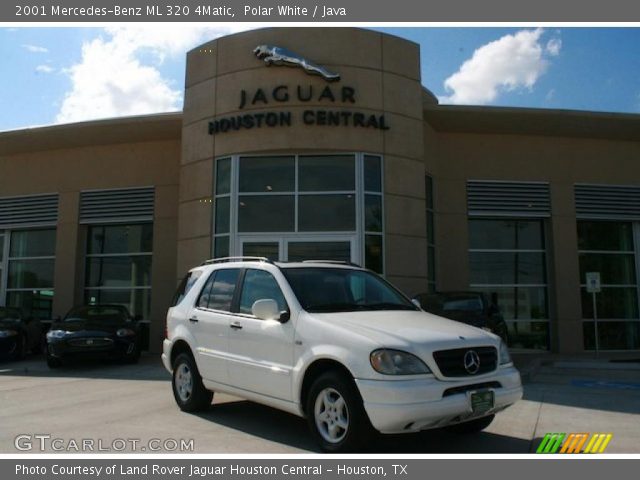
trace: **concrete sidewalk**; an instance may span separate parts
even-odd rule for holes
[[[0,395],[2,402],[0,413],[0,453],[15,453],[14,440],[17,435],[45,433],[64,440],[88,438],[101,439],[108,443],[118,438],[139,439],[143,446],[151,439],[194,439],[194,453],[277,453],[316,452],[317,448],[308,432],[305,420],[276,410],[223,394],[216,394],[211,409],[198,415],[185,414],[175,406],[168,374],[162,367],[157,355],[144,355],[139,365],[78,365],[50,371],[41,357],[33,357],[22,362],[0,363]],[[534,453],[545,433],[552,432],[610,432],[614,434],[606,453],[640,453],[640,371],[631,369],[569,368],[553,366],[556,361],[569,361],[546,357],[527,373],[524,399],[498,415],[486,431],[473,435],[459,435],[440,430],[400,436],[384,436],[371,439],[368,452],[412,453]]]

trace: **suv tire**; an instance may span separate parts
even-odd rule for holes
[[[450,431],[457,433],[464,434],[477,433],[485,429],[491,424],[495,417],[495,415],[489,415],[484,417],[454,425],[447,427]]]
[[[371,437],[375,432],[364,409],[361,398],[352,380],[341,373],[336,371],[329,371],[319,376],[312,384],[309,390],[306,407],[307,419],[310,430],[324,451],[333,453],[354,451],[362,447],[366,439]]]
[[[172,386],[175,399],[180,409],[186,412],[194,412],[203,410],[209,407],[213,397],[213,393],[205,388],[202,382],[202,378],[199,373],[193,357],[186,353],[179,354],[173,364]]]

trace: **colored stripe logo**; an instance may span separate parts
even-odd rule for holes
[[[613,437],[613,433],[568,433],[546,433],[536,451],[537,454],[553,454],[558,453],[563,454],[592,453],[590,454],[603,453]]]

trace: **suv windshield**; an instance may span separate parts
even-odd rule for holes
[[[403,295],[380,277],[367,271],[341,268],[328,268],[314,267],[286,268],[282,270],[303,309],[312,313],[322,313],[367,310],[418,310],[416,306]]]

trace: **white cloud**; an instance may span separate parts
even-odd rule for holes
[[[552,38],[547,42],[546,49],[547,53],[552,56],[556,56],[559,55],[562,46],[562,42],[561,39],[557,38]]]
[[[80,62],[65,70],[71,80],[72,86],[63,99],[56,121],[61,123],[120,116],[144,114],[177,110],[181,107],[182,95],[181,86],[162,76],[158,67],[167,58],[185,54],[187,50],[209,40],[245,28],[239,25],[215,27],[110,27],[105,29],[105,35],[84,43]]]
[[[41,46],[29,44],[22,44],[21,46],[28,51],[32,53],[47,53],[49,50],[46,48]]]
[[[513,34],[506,35],[475,50],[471,58],[465,61],[456,73],[447,78],[444,83],[445,89],[451,94],[440,98],[441,103],[464,104],[486,104],[495,100],[501,91],[511,91],[519,89],[532,89],[539,78],[546,70],[549,64],[548,57],[558,55],[562,44],[559,39],[550,39],[545,48],[541,43],[542,29],[534,30],[522,30]]]
[[[45,64],[41,64],[41,65],[36,66],[35,71],[39,73],[44,73],[46,74],[51,73],[55,70],[50,66]]]

